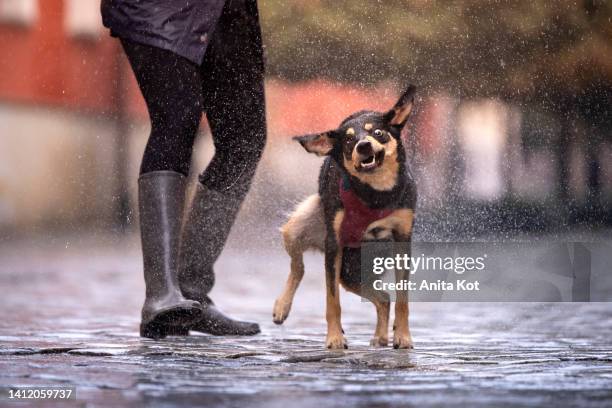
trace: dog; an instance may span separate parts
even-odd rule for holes
[[[327,328],[326,347],[330,349],[348,349],[341,323],[341,311],[339,293],[340,284],[347,290],[370,300],[376,306],[377,324],[371,346],[387,346],[390,303],[388,293],[362,290],[360,271],[360,247],[362,242],[381,241],[405,242],[410,245],[416,199],[416,185],[406,161],[406,153],[402,143],[401,132],[407,122],[414,104],[415,86],[410,85],[388,112],[360,111],[344,119],[338,128],[320,133],[294,137],[308,152],[325,157],[319,176],[319,192],[300,203],[281,230],[285,248],[291,259],[290,273],[284,290],[274,303],[273,320],[276,324],[282,324],[289,314],[295,293],[304,274],[303,254],[307,249],[324,252],[326,284],[326,312]],[[393,348],[404,349],[413,347],[408,320],[408,297],[406,291],[396,291]],[[396,271],[396,279],[407,279],[406,272]]]

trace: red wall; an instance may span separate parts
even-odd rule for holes
[[[38,18],[33,25],[25,27],[0,22],[0,100],[50,105],[80,110],[107,111],[112,107],[113,88],[111,84],[116,73],[114,69],[117,47],[117,43],[102,32],[100,38],[74,38],[65,32],[63,20],[63,0],[40,0]]]

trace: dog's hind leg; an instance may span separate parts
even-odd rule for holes
[[[281,229],[285,248],[291,259],[290,273],[283,292],[275,302],[273,312],[273,321],[277,324],[282,324],[289,314],[295,294],[304,274],[304,268],[303,255],[306,250],[313,249],[323,251],[325,235],[325,228],[319,195],[312,195],[300,203],[287,222]]]
[[[391,303],[390,300],[390,296],[385,292],[380,292],[372,293],[372,291],[367,292],[351,290],[353,292],[368,299],[375,306],[377,315],[377,323],[373,338],[370,341],[370,345],[376,347],[383,347],[388,345],[389,338],[388,333]]]
[[[370,345],[376,347],[383,346],[387,346],[389,341],[388,332],[391,303],[389,293],[371,290],[367,290],[361,284],[359,288],[348,288],[346,289],[360,296],[369,300],[375,306],[377,315],[377,323],[374,335],[370,342]]]
[[[374,337],[371,339],[370,344],[375,347],[384,346],[388,346],[388,329],[390,310],[390,301],[387,295],[386,299],[371,299],[376,308],[377,318],[377,322]]]
[[[289,253],[291,260],[291,269],[283,292],[275,301],[273,312],[273,321],[277,324],[282,324],[289,314],[295,294],[304,274],[303,252],[297,250],[292,253]]]

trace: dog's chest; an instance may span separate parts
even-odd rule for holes
[[[340,229],[340,243],[343,247],[360,248],[362,239],[367,227],[372,223],[388,216],[393,212],[393,210],[384,208],[380,209],[374,209],[367,206],[350,187],[346,182],[340,179],[339,184],[339,192],[344,211],[344,215]]]

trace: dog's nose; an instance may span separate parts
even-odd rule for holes
[[[356,149],[359,154],[366,155],[370,155],[373,153],[372,144],[368,141],[361,141],[356,145]]]

